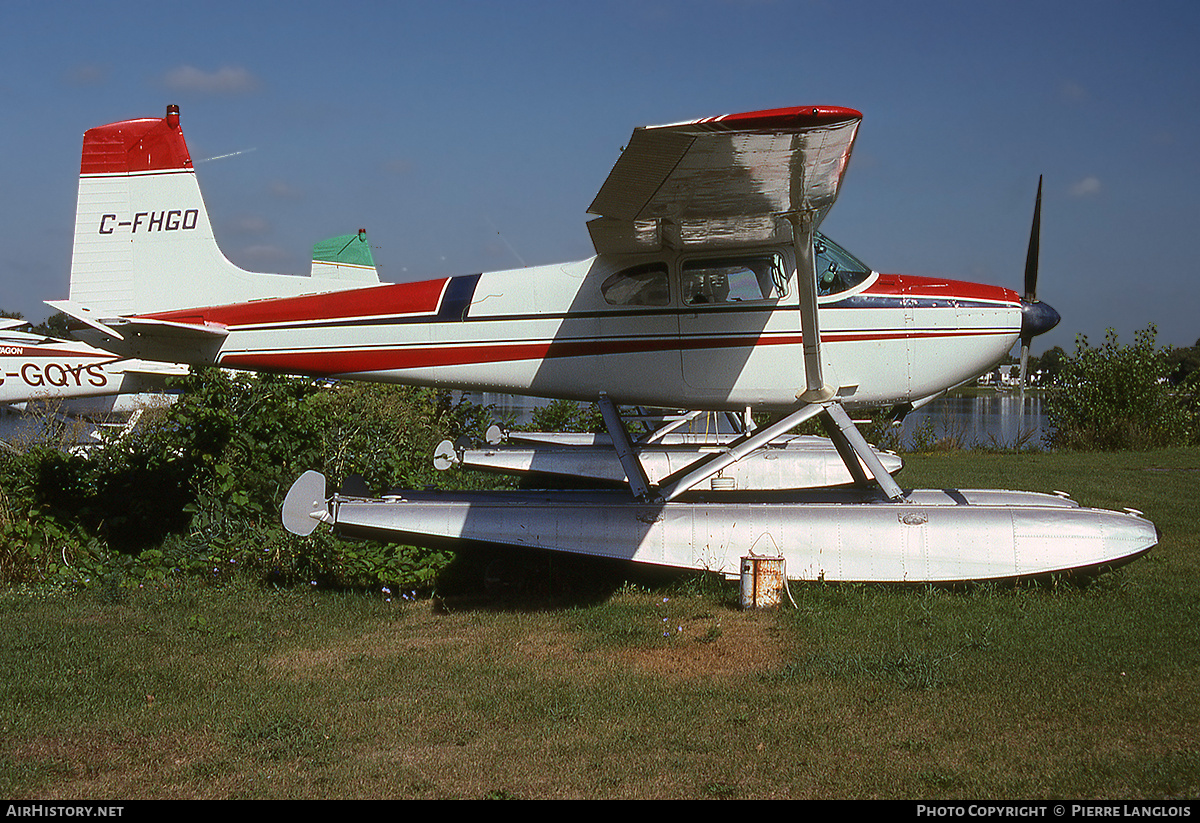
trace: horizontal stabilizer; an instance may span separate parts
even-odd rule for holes
[[[125,358],[133,358],[170,363],[212,363],[222,342],[228,335],[228,330],[223,326],[207,322],[192,323],[144,318],[104,317],[92,309],[67,301],[46,301],[49,305],[85,324],[87,328],[73,331],[74,336],[88,343]]]
[[[174,364],[137,361],[131,361],[130,365],[126,365],[121,369],[122,373],[151,377],[178,377],[187,375],[189,371],[188,367],[182,364]]]
[[[102,320],[101,315],[97,312],[90,308],[69,300],[58,300],[56,301],[45,301],[47,305],[79,321],[109,337],[118,341],[123,339],[122,335]]]

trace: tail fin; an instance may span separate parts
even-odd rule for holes
[[[69,301],[86,307],[101,316],[117,316],[225,304],[255,299],[344,290],[378,282],[373,266],[356,270],[361,279],[320,276],[318,269],[309,277],[248,272],[232,264],[220,250],[214,236],[179,121],[179,107],[171,105],[162,119],[136,119],[93,128],[84,134]]]

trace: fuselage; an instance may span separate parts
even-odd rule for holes
[[[158,374],[149,374],[150,367],[119,358],[110,353],[75,341],[49,340],[40,335],[6,332],[0,339],[0,404],[18,404],[34,400],[57,401],[162,391],[166,385],[166,377],[186,373],[181,369],[172,369],[164,365],[152,367]]]
[[[619,404],[706,410],[783,409],[795,406],[798,394],[828,399],[829,388],[846,408],[918,401],[970,379],[1001,360],[1021,334],[1021,300],[1008,289],[924,278],[879,274],[816,230],[836,197],[861,115],[849,109],[808,107],[752,113],[637,131],[591,206],[588,229],[599,256],[577,262],[390,285],[245,272],[227,261],[216,242],[174,106],[165,118],[125,121],[91,129],[84,136],[69,300],[57,304],[89,326],[80,336],[122,356],[244,369],[594,401],[602,391]],[[810,273],[817,277],[821,372],[809,345],[810,379],[806,379],[802,325],[813,328]],[[796,237],[813,253],[802,278],[796,277]],[[794,226],[788,215],[808,215]]]
[[[799,303],[791,248],[784,246],[722,252],[602,255],[578,262],[145,315],[153,319],[223,326],[228,336],[202,359],[223,367],[592,401],[603,391],[618,403],[701,409],[779,409],[793,406],[805,385]],[[825,380],[848,407],[880,406],[923,398],[973,378],[999,361],[1018,339],[1022,314],[1019,295],[1009,289],[947,280],[875,273],[865,267],[825,266],[840,249],[827,240],[834,250],[818,260],[824,274],[819,308]]]

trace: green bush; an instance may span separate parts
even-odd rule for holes
[[[548,404],[535,408],[532,413],[531,421],[528,425],[517,427],[527,431],[542,432],[566,432],[589,433],[604,432],[606,427],[598,407],[593,404],[582,404],[575,401],[563,400],[555,400]]]
[[[305,539],[285,533],[278,520],[281,503],[292,482],[307,469],[323,470],[333,487],[356,474],[378,493],[397,487],[418,488],[435,483],[458,488],[479,486],[480,478],[455,470],[439,474],[431,464],[436,442],[468,432],[480,436],[489,421],[486,409],[467,402],[453,403],[445,391],[370,384],[328,385],[322,381],[259,375],[230,376],[217,369],[205,369],[183,378],[179,400],[128,434],[111,439],[83,456],[44,444],[0,457],[0,579],[11,582],[53,578],[85,583],[117,575],[131,582],[169,574],[202,574],[211,579],[246,573],[263,580],[333,586],[427,588],[450,559],[446,553],[390,544],[356,543],[337,539],[324,531]]]
[[[1156,327],[1152,324],[1136,333],[1134,345],[1120,346],[1115,330],[1108,329],[1104,344],[1095,348],[1089,346],[1086,336],[1079,335],[1075,355],[1063,364],[1047,403],[1048,418],[1052,429],[1047,439],[1050,447],[1083,450],[1141,450],[1186,444],[1195,437],[1195,420],[1182,398],[1167,379],[1171,369],[1167,351],[1156,346]]]

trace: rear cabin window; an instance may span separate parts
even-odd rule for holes
[[[601,286],[602,295],[608,304],[622,306],[664,306],[670,304],[670,295],[668,271],[666,263],[651,263],[623,270],[607,278]]]
[[[814,237],[814,249],[816,253],[816,271],[818,294],[822,296],[836,294],[850,289],[862,283],[871,273],[871,269],[843,248],[818,232]]]
[[[681,287],[683,302],[687,305],[722,304],[773,299],[785,296],[787,278],[781,257],[775,254],[739,257],[705,258],[684,261],[681,274]]]

